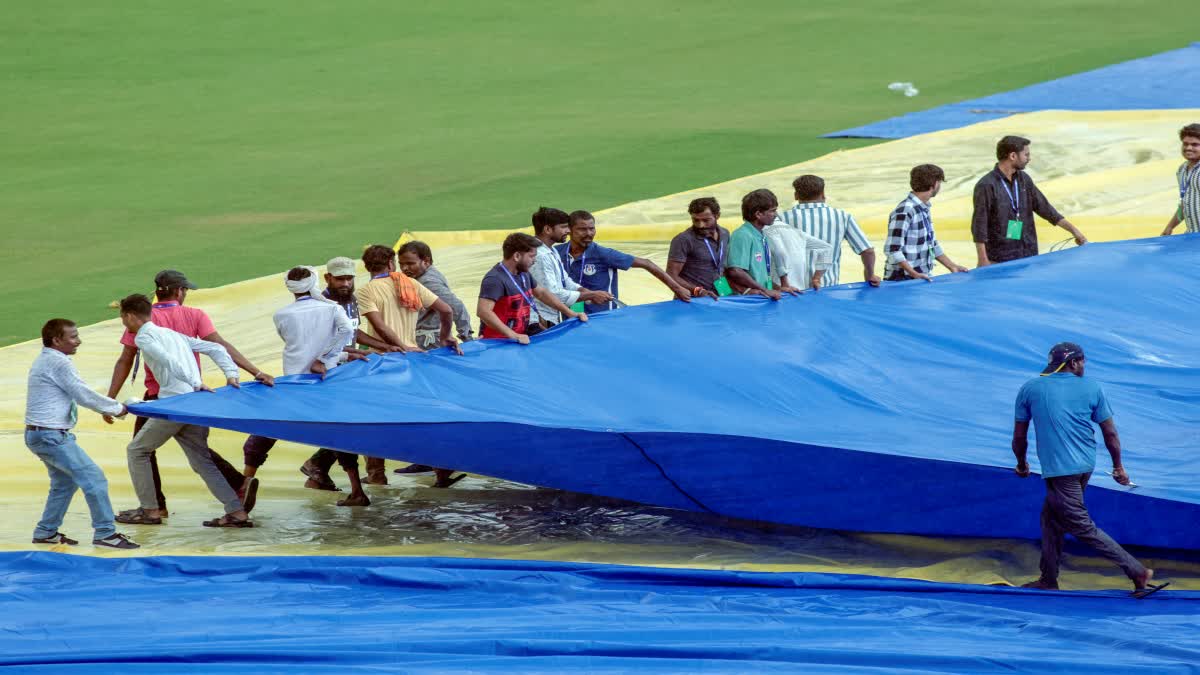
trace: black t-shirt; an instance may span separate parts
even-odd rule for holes
[[[529,273],[524,272],[513,275],[500,263],[487,272],[482,280],[479,297],[495,301],[494,310],[499,319],[515,332],[519,334],[526,333],[531,312],[532,290],[538,286]],[[481,333],[483,338],[501,338],[506,337],[485,324]]]

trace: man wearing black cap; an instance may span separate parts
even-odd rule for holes
[[[257,368],[217,332],[212,321],[203,310],[183,305],[188,292],[198,287],[177,270],[163,270],[154,277],[156,301],[152,307],[152,321],[155,325],[171,329],[182,334],[221,345],[239,367],[250,373],[255,379],[269,386],[274,386],[273,377]],[[253,507],[256,497],[258,479],[246,479],[239,470],[210,448],[214,463],[245,505],[248,512]],[[134,333],[126,331],[121,338],[123,349],[114,367],[108,397],[115,399],[133,369],[137,352]],[[161,478],[155,454],[151,454],[150,460],[159,509],[163,514],[167,513],[165,497],[161,488]],[[158,399],[159,385],[150,369],[145,368],[145,401]],[[133,433],[135,437],[146,422],[146,418],[136,417]],[[106,416],[105,421],[111,424],[111,418]]]
[[[1122,465],[1120,441],[1104,391],[1098,382],[1084,377],[1085,359],[1082,347],[1063,341],[1050,350],[1049,363],[1040,376],[1029,381],[1021,388],[1016,400],[1012,448],[1017,460],[1016,473],[1023,478],[1031,474],[1026,458],[1028,446],[1027,437],[1031,420],[1036,428],[1037,453],[1046,487],[1046,496],[1041,514],[1041,577],[1024,587],[1056,590],[1064,534],[1069,533],[1118,565],[1133,582],[1136,592],[1146,590],[1154,574],[1093,523],[1084,503],[1084,491],[1095,466],[1096,452],[1093,423],[1099,424],[1113,464],[1112,477],[1123,486],[1131,483]]]

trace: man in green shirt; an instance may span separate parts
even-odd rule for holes
[[[765,296],[773,300],[779,300],[784,292],[797,295],[802,291],[790,285],[786,275],[781,277],[779,288],[774,288],[771,279],[771,265],[770,252],[763,229],[776,221],[779,200],[769,189],[757,189],[743,196],[741,208],[744,224],[730,235],[729,253],[725,263],[727,279],[735,293]]]

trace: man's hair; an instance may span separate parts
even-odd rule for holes
[[[531,219],[535,235],[540,235],[545,227],[571,223],[571,219],[566,212],[556,208],[545,207],[543,206],[533,213]]]
[[[377,244],[367,247],[362,256],[362,260],[368,272],[373,273],[387,268],[390,262],[394,259],[395,253],[391,247],[384,245]]]
[[[183,287],[184,286],[175,285],[177,286],[157,287],[155,290],[155,296],[158,301],[166,301],[175,298]]]
[[[1012,153],[1019,153],[1032,143],[1029,139],[1012,135],[1003,137],[997,144],[996,153],[997,161],[1003,161]]]
[[[819,197],[823,194],[825,184],[823,179],[815,175],[808,174],[800,176],[793,181],[792,185],[795,191],[795,195],[798,200],[807,201],[813,200]]]
[[[292,281],[298,281],[306,278],[311,275],[311,271],[305,267],[298,266],[291,269],[287,275],[287,280]]]
[[[707,209],[715,216],[720,216],[720,206],[717,200],[713,197],[702,197],[693,200],[689,203],[688,210],[688,214],[698,214],[703,213]]]
[[[572,226],[580,222],[587,221],[594,221],[595,219],[592,213],[585,210],[577,210],[569,213],[569,221]]]
[[[743,219],[748,222],[753,222],[755,213],[772,209],[778,207],[778,200],[774,193],[768,189],[763,188],[754,190],[743,197],[741,205],[741,211]]]
[[[397,255],[409,253],[416,255],[418,259],[425,261],[432,264],[432,253],[430,247],[422,241],[410,241],[402,245],[397,252]]]
[[[504,241],[502,247],[503,257],[507,259],[517,254],[535,251],[543,243],[538,239],[528,234],[519,232],[508,235]]]
[[[51,347],[54,339],[63,337],[65,333],[65,329],[76,326],[76,323],[70,320],[62,318],[55,318],[46,322],[41,329],[42,342],[45,347]]]
[[[1182,140],[1186,137],[1190,137],[1200,139],[1200,123],[1192,123],[1183,127],[1179,132],[1180,140]]]
[[[936,165],[930,164],[917,165],[911,170],[910,177],[910,187],[913,192],[921,192],[932,190],[938,181],[945,181],[945,176],[943,170]]]
[[[120,313],[141,317],[147,317],[151,315],[152,305],[148,297],[142,294],[132,294],[121,300],[120,305]]]

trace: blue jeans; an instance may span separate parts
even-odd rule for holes
[[[75,441],[75,435],[67,431],[39,431],[25,430],[25,444],[46,466],[50,480],[50,488],[43,515],[34,532],[34,538],[47,538],[57,533],[76,491],[82,489],[90,510],[96,539],[105,539],[115,534],[114,514],[108,494],[108,483],[102,471]]]

